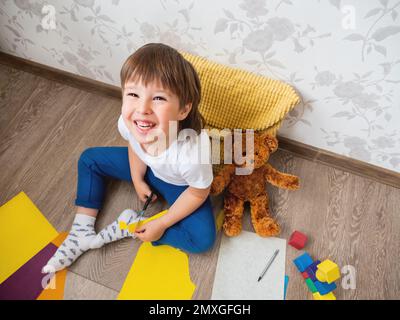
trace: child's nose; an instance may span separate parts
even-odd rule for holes
[[[151,112],[151,103],[150,103],[146,101],[142,101],[139,105],[138,110],[141,114],[142,113],[146,114]]]

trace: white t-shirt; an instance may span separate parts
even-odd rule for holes
[[[189,139],[185,139],[184,135],[179,134],[177,139],[163,152],[157,156],[153,156],[144,151],[140,144],[136,140],[127,127],[121,114],[118,120],[118,129],[122,137],[129,142],[136,154],[146,165],[150,167],[156,177],[168,183],[185,186],[188,185],[197,188],[206,188],[211,185],[213,178],[211,159],[211,146],[208,134],[205,130],[202,130],[200,135],[193,136]]]

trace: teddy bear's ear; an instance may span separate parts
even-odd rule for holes
[[[262,136],[263,139],[266,145],[268,146],[270,153],[272,153],[276,151],[278,147],[278,140],[273,136],[267,133],[263,133]]]

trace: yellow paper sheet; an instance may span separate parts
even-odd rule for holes
[[[58,232],[53,227],[24,192],[20,192],[19,194],[0,207],[0,284],[4,281],[42,249],[51,241],[58,236]]]
[[[187,254],[180,250],[167,245],[154,246],[149,242],[143,242],[139,249],[133,264],[129,272],[117,300],[188,300],[192,297],[195,287],[190,278],[189,267],[189,262]]]

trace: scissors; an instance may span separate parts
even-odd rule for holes
[[[147,199],[142,210],[138,213],[139,218],[134,230],[133,233],[135,233],[140,223],[145,212],[153,197],[154,193],[153,190],[150,195]]]

